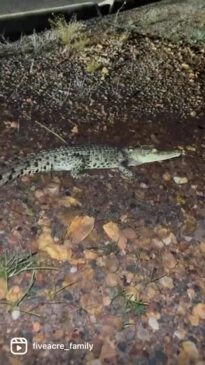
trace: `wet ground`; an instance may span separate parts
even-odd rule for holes
[[[133,364],[148,365],[161,364],[204,365],[205,276],[204,267],[205,245],[205,185],[204,162],[205,155],[204,76],[205,50],[202,44],[191,46],[187,44],[149,38],[123,29],[110,30],[102,37],[95,28],[95,36],[88,44],[83,50],[69,50],[63,47],[2,57],[0,69],[1,78],[0,141],[2,165],[15,156],[63,145],[63,140],[69,144],[107,143],[117,145],[152,144],[159,148],[183,147],[187,155],[173,160],[137,167],[138,178],[130,181],[123,179],[117,171],[94,171],[95,177],[75,181],[66,173],[56,173],[24,178],[1,188],[0,205],[1,278],[0,282],[1,312],[1,345],[0,364],[87,364],[91,365],[112,364]],[[12,337],[25,337],[29,343],[28,355],[15,356],[10,353],[9,343]],[[10,258],[10,278],[6,277],[2,262],[6,252]],[[70,347],[69,351],[45,348],[50,343]],[[30,257],[21,256],[31,252],[37,255]],[[15,277],[11,275],[11,270],[19,272]],[[23,265],[31,269],[21,272]],[[82,349],[74,348],[81,343]],[[37,347],[44,344],[44,350]]]

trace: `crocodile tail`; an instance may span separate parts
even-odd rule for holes
[[[50,160],[51,159],[42,158],[41,156],[37,157],[34,159],[28,160],[30,159],[21,160],[21,162],[14,164],[14,165],[4,169],[3,170],[0,174],[0,186],[2,186],[7,183],[15,180],[22,176],[31,175],[35,174],[39,172],[50,171],[52,170],[52,164]]]

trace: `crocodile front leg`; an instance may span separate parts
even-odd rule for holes
[[[128,168],[122,164],[119,165],[119,170],[123,176],[130,179],[134,177],[135,176],[133,172]]]

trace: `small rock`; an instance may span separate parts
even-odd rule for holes
[[[190,115],[193,117],[196,117],[196,111],[191,111]]]
[[[151,327],[154,332],[159,330],[159,324],[156,318],[152,317],[149,317],[148,322],[149,326]]]
[[[11,316],[13,320],[15,320],[19,319],[21,314],[19,310],[18,309],[14,309],[11,313]]]
[[[140,187],[143,189],[148,189],[149,187],[147,184],[142,182],[141,184],[140,182]]]
[[[180,185],[188,183],[188,179],[189,178],[185,177],[174,176],[173,179],[174,180],[176,184]]]
[[[196,147],[189,145],[187,147],[186,145],[186,150],[194,152],[196,151]]]
[[[186,334],[186,332],[184,330],[180,329],[179,329],[175,331],[173,335],[173,336],[178,338],[179,340],[183,340],[185,338]]]
[[[190,68],[190,66],[186,63],[182,63],[181,65],[182,69],[187,70],[191,69]]]
[[[196,191],[196,195],[202,198],[204,197],[204,193],[201,191]]]
[[[191,242],[193,238],[194,237],[190,236],[186,235],[187,236],[184,236],[185,241],[187,242]]]
[[[174,287],[173,280],[171,277],[165,276],[159,279],[159,283],[164,287],[170,289],[172,289]]]
[[[70,273],[76,273],[78,270],[76,266],[72,266],[70,269]]]
[[[79,129],[77,125],[76,125],[71,129],[71,133],[76,134],[80,133],[79,132]]]
[[[167,182],[171,180],[171,174],[169,172],[165,172],[163,175],[163,180]]]
[[[13,120],[10,124],[10,128],[19,129],[19,123],[14,121]]]

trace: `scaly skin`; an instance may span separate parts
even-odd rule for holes
[[[68,147],[62,147],[49,151],[42,151],[34,155],[29,155],[18,162],[12,164],[0,174],[0,186],[1,186],[22,176],[34,174],[39,172],[58,171],[69,171],[74,178],[85,176],[84,170],[95,169],[111,169],[116,168],[120,170],[122,174],[128,177],[132,177],[134,173],[128,168],[131,166],[137,166],[142,164],[174,158],[183,154],[182,150],[159,151],[151,146],[142,146],[135,148],[121,148],[103,145],[92,145],[90,146]]]

